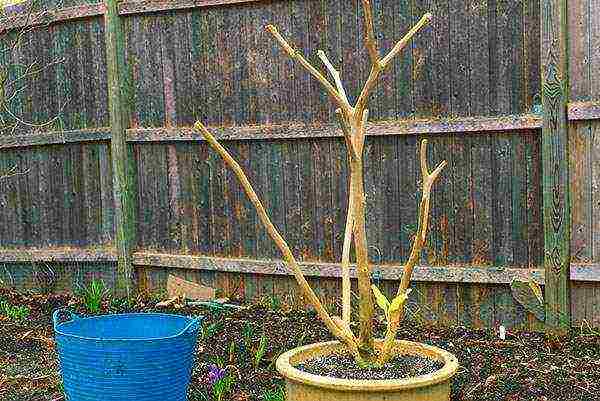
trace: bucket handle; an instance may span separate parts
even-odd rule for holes
[[[199,330],[203,317],[199,315],[199,317],[194,318],[182,329],[180,333],[177,334],[177,336],[180,336],[185,334],[189,335],[193,334]]]
[[[57,326],[61,323],[59,320],[59,315],[60,313],[64,313],[68,315],[69,317],[68,321],[75,320],[79,319],[79,316],[70,310],[66,308],[59,308],[53,312],[52,318],[54,325],[55,330]]]

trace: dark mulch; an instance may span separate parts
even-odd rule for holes
[[[408,322],[401,327],[399,337],[438,346],[457,355],[461,367],[453,382],[452,401],[595,401],[600,399],[600,333],[590,330],[575,330],[566,338],[548,338],[540,333],[508,333],[506,340],[500,340],[493,331],[473,330],[460,327],[428,327]],[[311,313],[295,311],[285,312],[258,306],[239,311],[216,311],[205,308],[192,308],[172,309],[167,312],[207,316],[203,337],[199,342],[198,360],[194,370],[189,401],[202,401],[211,400],[207,382],[207,373],[211,364],[222,364],[235,379],[230,395],[222,400],[265,400],[265,391],[279,389],[282,383],[274,367],[274,361],[282,352],[297,346],[331,339],[324,327]],[[0,401],[63,401],[50,317],[53,308],[70,305],[75,310],[83,312],[81,303],[67,295],[36,296],[0,291],[0,298],[7,299],[14,304],[28,305],[32,311],[28,319],[20,324],[0,319]],[[104,305],[104,312],[151,311],[155,302],[147,299],[130,306],[114,303]],[[264,335],[265,355],[258,362],[254,356]]]
[[[417,376],[424,375],[435,372],[444,366],[441,362],[416,355],[402,355],[392,359],[381,367],[375,368],[361,369],[356,363],[353,357],[346,353],[344,354],[333,354],[308,360],[303,363],[295,367],[298,369],[313,374],[323,376],[345,379],[372,380],[400,379]]]

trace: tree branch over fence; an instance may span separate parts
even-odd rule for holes
[[[37,130],[41,131],[55,123],[59,118],[64,105],[51,117],[45,117],[42,121],[26,116],[22,106],[28,91],[34,80],[39,78],[44,71],[62,62],[62,59],[57,58],[41,64],[36,57],[35,52],[30,52],[33,57],[21,61],[21,50],[30,43],[31,34],[40,29],[47,29],[47,24],[42,23],[51,10],[45,8],[41,0],[35,0],[4,6],[0,5],[0,35],[4,39],[0,44],[0,135],[14,135],[20,131],[26,131],[28,134]],[[16,25],[20,27],[8,31],[2,27],[11,27]],[[60,3],[53,6],[59,8]],[[18,20],[19,24],[15,24]]]

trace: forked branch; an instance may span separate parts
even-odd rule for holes
[[[266,30],[273,36],[289,57],[298,61],[324,88],[327,92],[336,102],[345,114],[350,115],[351,111],[347,103],[342,96],[330,82],[314,67],[305,59],[301,52],[293,48],[281,35],[275,26],[271,25],[267,25]]]
[[[355,107],[357,113],[362,113],[362,111],[366,105],[371,92],[374,88],[381,73],[383,71],[389,66],[394,58],[410,41],[414,35],[430,22],[433,15],[427,12],[409,32],[405,34],[403,38],[396,43],[386,56],[377,63],[372,63],[371,70],[357,101]],[[366,45],[369,46],[369,39],[367,34]],[[365,0],[363,0],[364,5]]]
[[[419,260],[426,238],[428,226],[428,218],[430,210],[430,205],[431,191],[434,183],[448,162],[442,161],[430,174],[427,164],[427,139],[421,141],[420,154],[420,159],[421,173],[423,178],[422,191],[422,196],[419,209],[418,226],[409,258],[404,267],[401,282],[398,288],[396,296],[408,296],[407,292],[411,279],[414,268]],[[403,306],[391,312],[389,316],[388,325],[385,338],[379,354],[380,363],[384,363],[389,358],[403,311]]]

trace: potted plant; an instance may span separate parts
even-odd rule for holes
[[[422,176],[422,195],[419,208],[418,225],[409,258],[405,264],[403,275],[394,298],[389,301],[372,282],[366,234],[364,181],[363,176],[363,152],[368,111],[367,106],[369,96],[380,76],[416,33],[430,22],[432,15],[427,13],[385,56],[381,57],[373,30],[372,10],[369,0],[362,0],[364,12],[365,42],[371,64],[370,74],[354,106],[349,103],[340,75],[322,50],[318,50],[318,56],[333,79],[333,84],[299,52],[286,41],[274,26],[268,25],[266,29],[289,57],[302,65],[323,87],[337,105],[336,114],[342,130],[347,150],[350,175],[348,208],[341,262],[342,290],[342,317],[331,316],[307,282],[300,267],[289,246],[273,224],[241,167],[200,121],[194,126],[234,172],[256,210],[263,225],[281,252],[286,263],[295,277],[303,294],[337,341],[314,344],[288,351],[277,360],[277,370],[286,378],[287,401],[350,400],[382,400],[441,401],[449,399],[450,380],[458,368],[458,362],[453,355],[436,347],[395,339],[409,292],[411,276],[426,239],[432,186],[447,163],[442,161],[432,172],[427,166],[427,140],[422,140],[420,148],[420,164]],[[351,328],[351,297],[350,245],[353,240],[356,253],[356,276],[358,284],[358,336]],[[374,339],[373,324],[376,303],[383,311],[388,325],[384,339]],[[417,369],[406,369],[408,365]]]

